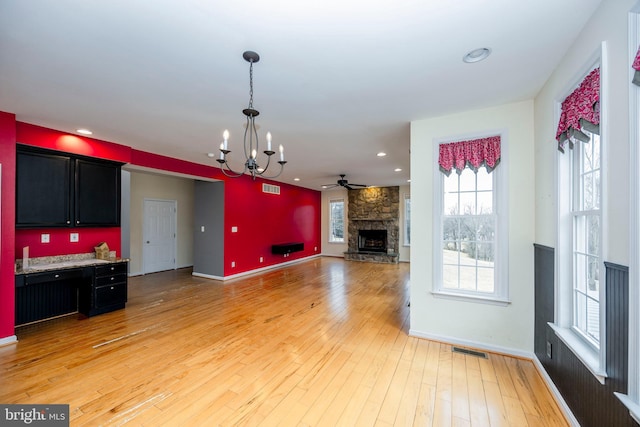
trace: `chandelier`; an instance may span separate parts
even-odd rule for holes
[[[259,115],[259,111],[253,108],[253,64],[259,61],[260,57],[256,52],[250,51],[243,52],[243,58],[250,63],[249,71],[250,81],[250,94],[248,107],[242,111],[246,118],[246,124],[244,134],[244,153],[245,159],[244,168],[241,172],[237,172],[232,169],[227,162],[227,155],[232,152],[228,149],[229,132],[226,129],[223,133],[223,141],[220,145],[220,157],[216,160],[220,165],[221,170],[223,174],[229,177],[239,177],[248,172],[255,181],[256,176],[260,176],[266,178],[276,178],[282,173],[285,163],[283,146],[279,145],[280,160],[277,162],[280,166],[280,170],[274,175],[269,176],[265,175],[271,163],[271,158],[276,152],[272,150],[272,138],[269,131],[266,135],[266,150],[262,151],[266,156],[266,165],[260,166],[258,162],[259,144],[258,134],[255,123],[255,118]]]

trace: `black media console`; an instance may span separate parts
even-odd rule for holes
[[[284,243],[272,245],[272,254],[288,254],[293,252],[302,251],[304,250],[304,243]]]

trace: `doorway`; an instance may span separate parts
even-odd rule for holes
[[[177,201],[173,200],[144,199],[143,238],[143,274],[151,273],[174,269],[176,268],[176,235],[177,213]]]

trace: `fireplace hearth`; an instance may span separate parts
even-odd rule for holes
[[[358,252],[376,252],[387,253],[387,230],[358,230]]]

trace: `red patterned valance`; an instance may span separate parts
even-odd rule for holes
[[[640,48],[639,48],[632,66],[635,71],[634,76],[632,82],[637,85],[640,86]]]
[[[580,130],[584,127],[587,130],[594,133],[599,133],[600,112],[599,107],[600,83],[600,69],[596,68],[586,76],[577,89],[572,92],[562,103],[561,114],[556,135],[558,143],[558,149],[563,152],[567,141],[568,141],[571,149],[575,141],[589,142],[589,137]]]
[[[439,162],[440,170],[448,176],[454,168],[459,175],[465,167],[469,167],[476,172],[483,164],[489,173],[496,167],[500,160],[500,136],[492,136],[494,137],[440,144],[439,149]]]

